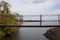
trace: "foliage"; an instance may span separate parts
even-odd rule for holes
[[[7,4],[8,4],[8,3],[4,1],[0,2],[3,4],[0,4],[0,7],[3,7],[3,10],[0,9],[0,24],[7,24],[5,25],[14,24],[18,24],[18,22],[16,20],[15,15],[11,14],[9,8]],[[7,34],[11,35],[12,33],[16,33],[18,31],[18,27],[1,27],[0,25],[0,38],[6,36]]]

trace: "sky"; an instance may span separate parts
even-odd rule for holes
[[[11,5],[11,8],[10,8],[12,12],[16,12],[22,15],[34,15],[47,14],[60,14],[60,0],[3,0],[7,2]],[[1,1],[2,0],[0,0],[0,1]]]

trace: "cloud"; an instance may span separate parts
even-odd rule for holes
[[[49,10],[45,10],[49,12],[50,10],[50,12],[60,9],[60,1],[59,0],[55,0],[52,2],[54,2],[52,6],[49,6],[51,7],[47,9]]]
[[[23,3],[26,4],[30,4],[41,3],[46,1],[44,0],[20,0],[22,4]]]
[[[12,5],[12,8],[11,9],[12,11],[15,11],[26,16],[24,15],[56,14],[57,12],[60,11],[60,0],[7,0]],[[5,0],[6,1],[6,0]]]
[[[35,0],[32,2],[36,4],[37,3],[42,3],[46,1],[47,0]]]
[[[33,4],[29,5],[28,3],[28,5],[24,5],[22,8],[23,12],[23,14],[26,13],[27,15],[32,14],[38,15],[41,14],[51,14],[56,11],[56,8],[58,11],[57,7],[54,7],[58,5],[60,4],[55,0],[56,1],[52,0],[54,1],[50,0],[47,0],[46,2],[39,4]],[[58,7],[59,7],[60,6],[58,6]],[[24,9],[24,7],[25,7],[25,8]]]

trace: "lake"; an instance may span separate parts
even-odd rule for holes
[[[48,30],[51,28],[49,27],[22,27],[18,29],[20,30],[19,31],[17,35],[13,37],[6,39],[3,40],[47,40],[49,39],[45,38],[43,34]],[[56,16],[51,16],[45,17],[45,16],[41,19],[44,20],[48,20],[48,21],[42,22],[42,25],[58,25],[59,24],[58,19],[58,17]],[[40,16],[25,16],[24,15],[23,20],[40,20]],[[40,25],[40,22],[23,22],[22,26],[23,25]],[[19,19],[19,18],[18,17],[18,19]]]
[[[22,27],[21,29],[20,27],[18,34],[16,36],[6,39],[7,40],[47,40],[49,39],[45,38],[43,34],[48,30],[51,28],[47,27],[43,28],[45,27],[34,27],[36,28],[32,27]],[[5,39],[4,38],[4,40],[5,40]]]

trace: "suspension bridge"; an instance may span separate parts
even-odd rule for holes
[[[18,25],[12,24],[7,25],[5,24],[0,24],[0,26],[4,26],[3,27],[7,26],[20,27],[60,27],[60,14],[53,14],[51,15],[23,15],[17,16],[15,17],[19,20],[17,20],[19,24]]]

